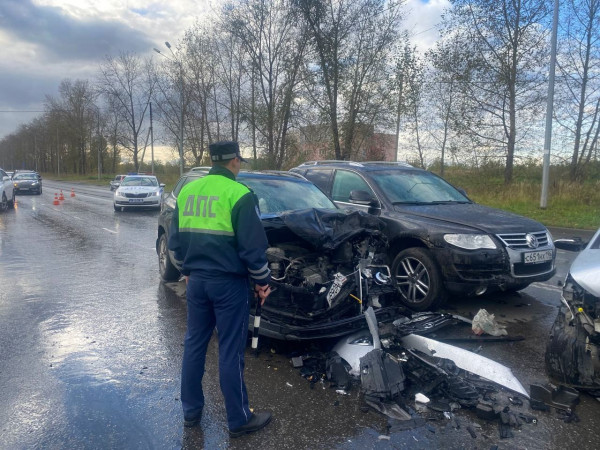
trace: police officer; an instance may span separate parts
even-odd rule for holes
[[[178,194],[168,246],[175,254],[176,259],[182,262],[182,272],[187,282],[187,332],[185,338],[181,385],[181,396],[185,426],[191,427],[199,424],[204,404],[202,385],[207,347],[216,326],[219,346],[219,373],[221,390],[224,397],[230,436],[235,437],[259,430],[269,423],[272,415],[268,412],[250,413],[244,377],[244,354],[248,331],[249,307],[253,283],[255,296],[263,303],[270,292],[270,273],[265,253],[269,245],[259,217],[253,195],[249,189],[235,180],[244,159],[240,154],[238,142],[222,141],[209,145],[212,168],[206,176],[188,184]]]

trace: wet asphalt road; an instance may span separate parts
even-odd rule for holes
[[[386,417],[372,410],[363,413],[356,388],[344,396],[320,383],[312,390],[285,355],[294,348],[263,340],[258,359],[248,351],[246,376],[251,404],[255,409],[271,409],[275,420],[262,432],[230,441],[217,377],[216,346],[211,342],[205,379],[207,402],[200,428],[184,431],[179,396],[179,375],[186,315],[183,283],[160,284],[155,249],[157,211],[113,212],[110,189],[45,181],[43,196],[19,196],[17,208],[0,214],[0,449],[124,448],[267,448],[272,449],[355,448],[478,448],[595,448],[600,421],[600,403],[584,394],[576,410],[581,422],[565,424],[555,412],[531,411],[527,405],[510,408],[538,416],[538,424],[524,424],[513,438],[500,440],[497,424],[478,420],[471,411],[456,411],[461,427],[457,429],[440,415],[428,415],[430,427],[388,433]],[[527,389],[530,383],[546,383],[543,360],[545,341],[555,316],[561,290],[557,287],[574,255],[559,252],[560,271],[553,280],[530,287],[518,294],[452,301],[449,311],[469,317],[483,306],[507,326],[509,335],[526,337],[522,342],[469,344],[463,346],[509,366]],[[54,193],[62,188],[66,198],[59,206],[53,205]],[[475,439],[466,431],[467,425],[474,425]],[[447,332],[468,335],[464,327]],[[77,196],[69,197],[72,186]]]

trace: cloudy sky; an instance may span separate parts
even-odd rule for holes
[[[57,95],[58,86],[63,79],[92,79],[98,71],[98,67],[106,55],[116,55],[122,50],[151,55],[153,47],[164,48],[165,41],[175,44],[193,22],[221,4],[218,0],[0,0],[0,47],[2,51],[0,59],[0,138],[16,130],[19,124],[28,123],[39,115],[46,95]],[[406,0],[406,11],[410,13],[406,21],[406,27],[415,35],[415,41],[422,49],[430,46],[436,39],[435,26],[443,9],[448,5],[448,0]]]

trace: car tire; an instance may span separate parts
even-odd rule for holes
[[[417,311],[423,311],[435,309],[444,303],[447,295],[443,287],[441,271],[427,249],[418,247],[404,249],[396,256],[392,264],[392,275],[393,281],[400,295],[402,302],[411,309]]]
[[[15,204],[15,192],[13,189],[12,197],[10,201],[8,201],[8,208],[14,208]]]
[[[121,207],[119,207],[113,204],[114,210],[116,212],[121,212]]]
[[[42,195],[42,187],[40,187],[38,193],[38,195]]]
[[[164,233],[159,237],[158,250],[158,255],[159,271],[161,279],[166,282],[177,281],[180,277],[180,273],[178,269],[172,264],[169,253],[168,246],[168,241],[166,233]]]
[[[2,193],[2,199],[0,203],[0,211],[6,211],[8,208],[8,201],[5,193]]]

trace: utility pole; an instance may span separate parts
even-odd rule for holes
[[[545,137],[543,159],[543,169],[542,188],[540,204],[540,208],[545,209],[547,206],[547,202],[549,178],[550,154],[551,144],[553,107],[554,87],[556,58],[557,36],[559,1],[555,0],[554,5],[553,24],[551,42],[551,54],[549,74],[548,96],[547,101]]]
[[[102,179],[101,178],[102,167],[101,160],[101,147],[100,126],[100,111],[98,107],[96,107],[97,109],[97,127],[98,149],[98,180]]]
[[[154,167],[154,156],[153,135],[153,127],[152,104],[150,101],[149,105],[150,123],[151,147],[151,173],[153,176],[155,172]]]

